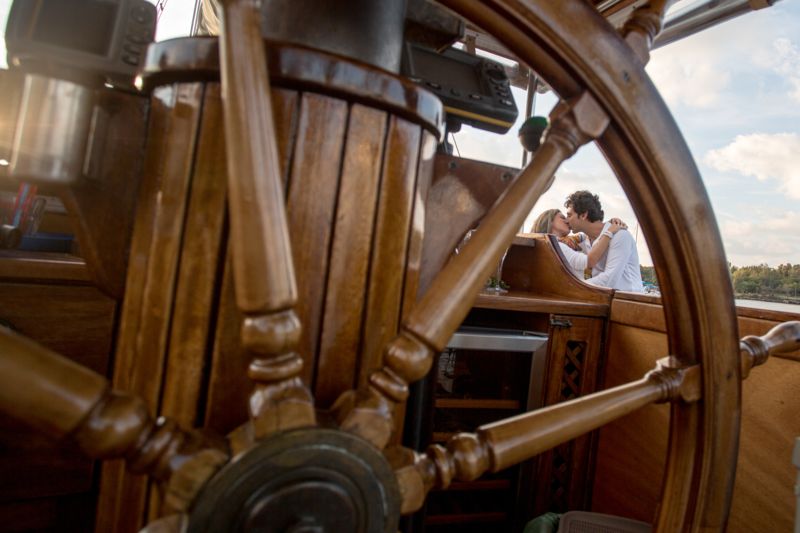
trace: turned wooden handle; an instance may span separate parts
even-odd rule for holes
[[[762,336],[745,336],[740,343],[740,351],[751,360],[750,368],[764,363],[769,356],[784,358],[800,362],[800,355],[791,352],[797,352],[800,348],[800,321],[788,321],[774,327]]]
[[[253,0],[225,0],[222,4],[222,32],[220,38],[220,53],[222,92],[228,175],[230,231],[237,305],[246,315],[279,311],[293,307],[296,303],[297,291],[284,204],[284,193],[275,136],[265,52],[259,26],[260,12]]]
[[[150,475],[166,484],[167,497],[173,507],[186,508],[206,481],[228,459],[227,446],[223,441],[213,441],[201,433],[182,431],[175,422],[165,418],[153,419],[143,401],[135,396],[112,392],[104,377],[13,332],[9,328],[0,327],[0,410],[55,439],[69,438],[89,457],[97,459],[124,458],[130,471]]]
[[[646,374],[641,380],[479,427],[475,433],[459,433],[450,438],[445,447],[435,444],[429,447],[423,455],[414,455],[413,460],[408,460],[396,471],[403,499],[402,513],[414,512],[421,507],[426,493],[433,488],[446,489],[454,479],[470,482],[487,472],[497,472],[526,460],[652,403],[670,401],[697,402],[701,397],[701,371],[699,365],[683,366],[674,356],[658,360],[656,368]]]
[[[8,415],[20,420],[54,438],[62,438],[75,430],[101,399],[109,388],[105,378],[5,328],[0,327],[0,406]]]

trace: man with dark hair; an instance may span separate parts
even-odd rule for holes
[[[608,224],[603,221],[603,212],[598,196],[586,191],[578,191],[568,196],[564,205],[567,209],[567,221],[573,232],[585,232],[592,242],[603,234],[612,240],[606,253],[595,265],[592,270],[592,277],[586,280],[589,284],[633,292],[643,292],[643,287],[636,243],[628,231],[622,230],[612,234],[608,229]]]

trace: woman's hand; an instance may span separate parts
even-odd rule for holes
[[[613,218],[609,220],[610,225],[608,229],[613,235],[621,229],[626,229],[629,227],[621,219]]]

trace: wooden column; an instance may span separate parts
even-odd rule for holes
[[[295,47],[267,45],[273,116],[297,286],[297,315],[304,331],[296,348],[303,362],[302,380],[314,393],[318,406],[324,408],[380,364],[380,346],[397,333],[400,316],[417,294],[424,210],[436,141],[441,125],[441,107],[432,95],[389,73]],[[144,80],[155,88],[143,188],[139,199],[113,385],[141,395],[154,413],[165,414],[188,425],[204,425],[224,434],[247,420],[247,400],[254,385],[246,375],[252,357],[244,350],[240,336],[243,316],[234,296],[226,211],[226,172],[220,88],[216,81],[196,82],[219,70],[206,52],[217,43],[207,39],[187,39],[156,44]],[[124,472],[120,464],[105,465],[98,516],[98,531],[133,532],[160,512],[146,480]]]

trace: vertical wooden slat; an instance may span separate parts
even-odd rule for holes
[[[354,387],[354,371],[360,338],[363,304],[375,214],[386,123],[386,113],[355,104],[350,113],[332,245],[314,394],[318,405],[326,408],[341,392]]]
[[[397,117],[391,117],[386,144],[386,153],[382,170],[382,179],[373,241],[362,345],[360,352],[358,386],[365,385],[370,374],[382,366],[382,350],[397,333],[402,296],[408,241],[408,232],[413,204],[415,179],[417,170],[421,128]]]
[[[243,317],[236,304],[234,292],[231,257],[228,249],[223,275],[216,328],[214,335],[214,344],[207,395],[207,402],[203,426],[220,434],[227,434],[248,419],[247,402],[252,386],[246,373],[251,358],[241,344],[240,331]]]
[[[428,195],[433,177],[437,143],[435,135],[423,129],[421,137],[411,219],[408,231],[408,242],[400,317],[401,322],[407,317],[417,300],[419,295],[420,274],[422,269],[423,245],[425,234],[426,204]],[[400,444],[402,439],[407,406],[404,400],[395,407],[395,431],[393,437],[394,444]]]
[[[419,152],[416,188],[415,187],[413,212],[409,232],[409,240],[407,256],[406,273],[404,284],[401,320],[406,317],[417,300],[422,262],[423,250],[423,242],[425,234],[426,202],[432,179],[437,145],[435,136],[427,131],[423,131]]]
[[[221,249],[222,232],[225,218],[226,194],[224,139],[220,139],[219,132],[222,128],[220,107],[208,101],[219,101],[219,85],[213,85],[206,88],[202,118],[183,234],[174,306],[170,314],[171,324],[159,414],[173,419],[184,427],[192,427],[196,425],[209,339],[212,309]],[[148,514],[148,522],[160,516],[161,499],[159,492],[151,490]]]
[[[219,101],[219,85],[207,87],[196,161],[186,220],[172,323],[160,414],[172,418],[184,427],[193,427],[197,421],[197,410],[209,335],[210,315],[213,302],[225,213],[226,189],[225,174],[224,141],[219,135],[222,125],[219,105],[209,105],[209,100]]]
[[[213,346],[205,412],[201,414],[204,426],[221,434],[228,433],[247,419],[247,400],[252,389],[252,381],[246,376],[250,358],[241,345],[240,333],[243,316],[236,306],[232,275],[230,250],[224,250],[226,261],[221,278],[218,282],[221,287],[217,312],[216,328],[213,334]],[[281,168],[286,169],[291,159],[296,140],[297,110],[299,96],[297,92],[283,89],[274,89],[271,93],[277,145]],[[285,170],[281,173],[285,184],[289,171]],[[219,106],[220,102],[216,101],[214,105]],[[217,132],[221,137],[221,129]]]
[[[305,383],[310,384],[313,376],[320,325],[333,220],[348,110],[345,101],[308,93],[303,95],[300,106],[298,129],[302,133],[296,142],[289,184],[287,212],[288,222],[298,286],[298,301],[296,311],[303,328],[303,334],[298,345],[298,351],[304,362],[302,376]]]
[[[115,388],[134,392],[143,398],[151,412],[156,411],[162,379],[165,353],[171,313],[187,193],[194,154],[194,143],[198,129],[203,87],[200,83],[157,89],[152,100],[148,150],[138,211],[132,241],[125,299],[123,306],[113,384]],[[104,463],[96,531],[135,532],[141,527],[145,506],[147,487],[146,478],[127,474],[121,461]]]
[[[297,135],[298,111],[298,101],[300,97],[299,92],[291,90],[274,88],[270,94],[271,98],[277,149],[283,184],[286,186],[289,180],[291,160]]]

